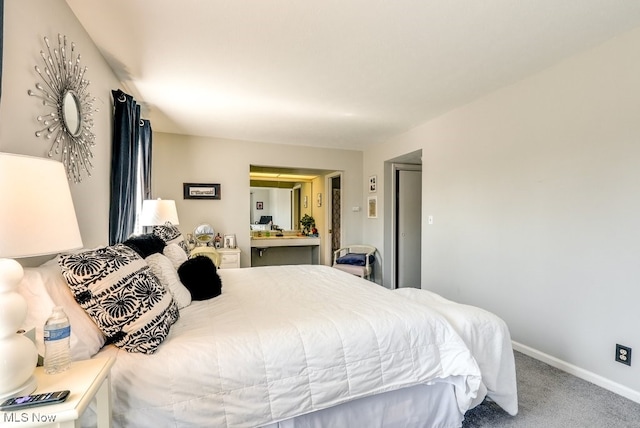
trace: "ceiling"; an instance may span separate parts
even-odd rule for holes
[[[628,0],[327,0],[321,1],[299,0],[66,0],[123,84],[123,89],[133,95],[143,106],[143,114],[151,120],[153,131],[263,142],[357,149],[383,142],[426,121],[518,80],[640,25],[640,1]]]

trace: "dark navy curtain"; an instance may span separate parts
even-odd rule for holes
[[[119,90],[112,90],[114,105],[114,123],[111,168],[111,192],[109,226],[109,241],[110,245],[122,242],[128,238],[134,231],[136,215],[136,190],[138,183],[138,172],[140,172],[143,183],[143,197],[150,197],[151,140],[151,127],[149,121],[142,121],[140,117],[140,107],[131,96]],[[141,171],[138,171],[140,159],[142,160]]]
[[[141,161],[142,193],[143,199],[151,199],[151,172],[152,150],[152,131],[150,121],[143,118],[140,122],[140,151]]]

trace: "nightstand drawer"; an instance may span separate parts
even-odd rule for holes
[[[240,268],[240,249],[237,248],[233,249],[229,249],[225,248],[218,250],[221,256],[221,262],[219,268],[221,269],[236,268]]]
[[[222,257],[221,265],[224,264],[237,263],[239,259],[239,255],[237,254],[223,254]]]

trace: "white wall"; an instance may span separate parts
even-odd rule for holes
[[[28,89],[35,89],[35,83],[42,81],[33,68],[38,65],[42,68],[41,50],[45,48],[43,39],[46,35],[57,47],[57,34],[62,34],[75,43],[77,51],[81,54],[81,65],[89,67],[86,76],[90,81],[89,91],[96,100],[93,106],[100,110],[94,115],[95,142],[92,177],[86,178],[79,184],[70,184],[83,242],[87,248],[108,242],[109,175],[111,146],[111,97],[110,90],[118,87],[118,81],[93,43],[78,22],[64,0],[10,0],[4,2],[4,19],[2,91],[0,102],[0,151],[42,157],[46,157],[49,147],[44,138],[34,136],[40,122],[35,119],[38,115],[49,112],[38,99],[27,95]]]
[[[295,167],[343,171],[343,198],[345,207],[362,206],[363,188],[361,184],[362,170],[362,152],[357,151],[315,148],[215,139],[154,132],[153,148],[153,174],[152,178],[153,196],[165,199],[175,199],[180,221],[179,229],[185,234],[191,232],[195,226],[201,223],[210,223],[218,233],[236,233],[238,244],[242,251],[241,262],[242,267],[250,266],[250,190],[249,169],[250,165],[282,167]],[[184,182],[207,183],[221,183],[221,200],[183,200],[182,187]],[[345,209],[343,214],[345,242],[362,242],[361,222],[364,212],[355,212]],[[318,209],[315,198],[318,192],[324,193],[324,179],[318,179],[313,182],[314,195],[308,202],[313,205],[313,214],[319,230],[323,230],[326,204]],[[325,236],[321,234],[323,245]]]
[[[545,71],[420,126],[366,153],[363,175],[384,174],[384,161],[422,148],[423,160],[422,285],[449,298],[485,308],[501,316],[509,325],[514,340],[618,384],[640,393],[640,359],[631,368],[613,361],[616,342],[639,349],[640,296],[640,126],[640,30],[636,30]],[[365,225],[379,249],[385,238],[384,222],[379,219]],[[426,215],[434,216],[434,225],[427,225]],[[379,204],[390,198],[379,192]]]

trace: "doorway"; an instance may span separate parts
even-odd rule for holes
[[[393,163],[392,168],[393,208],[392,247],[393,258],[392,267],[392,288],[402,288],[406,287],[421,288],[421,256],[422,190],[422,165],[416,164]]]
[[[330,266],[333,262],[333,253],[342,246],[342,220],[341,215],[342,209],[341,204],[342,202],[341,187],[342,172],[336,172],[326,176],[326,182],[325,186],[328,200],[327,209],[327,235],[328,239],[325,248],[325,264]]]

